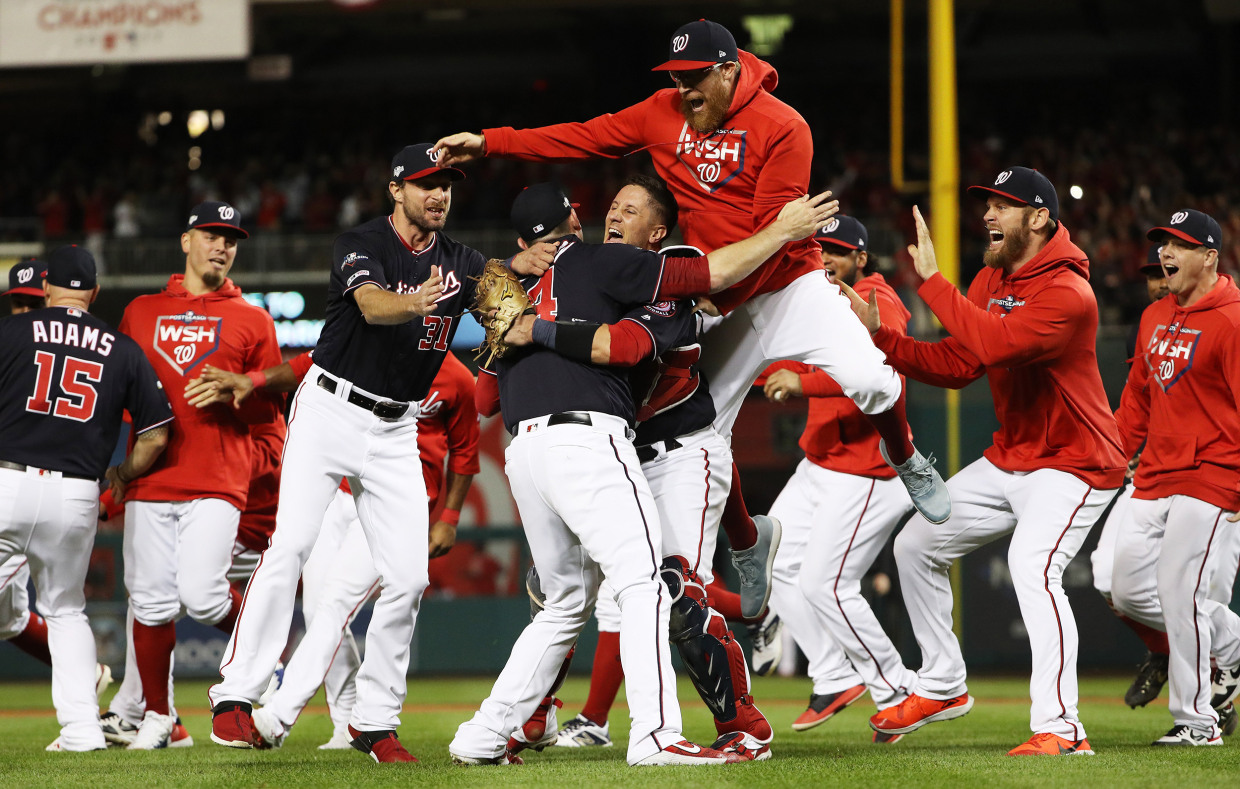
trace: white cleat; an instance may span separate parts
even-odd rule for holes
[[[773,609],[769,609],[767,614],[760,622],[746,625],[752,647],[751,665],[753,673],[759,676],[772,676],[776,671],[782,659],[783,647],[783,622]]]
[[[318,747],[319,750],[346,750],[352,748],[352,741],[346,730],[335,730],[330,740]]]
[[[255,747],[266,748],[281,748],[290,731],[274,714],[264,708],[253,709],[252,718],[254,731],[262,738],[263,745]]]
[[[609,736],[609,722],[600,726],[579,713],[574,719],[570,721],[558,732],[554,745],[558,747],[612,747],[612,742]]]
[[[100,725],[106,741],[113,744],[126,746],[132,743],[138,732],[138,727],[121,718],[119,714],[110,710],[100,717]]]
[[[723,753],[714,749],[692,743],[686,740],[681,740],[632,765],[635,766],[697,766],[720,765],[740,760],[735,756]]]
[[[96,667],[96,690],[97,698],[102,696],[103,692],[109,687],[113,680],[110,667],[104,664],[98,663]]]
[[[130,750],[152,750],[169,748],[172,733],[175,726],[175,718],[171,715],[163,715],[148,709],[134,739],[126,748]]]
[[[1176,725],[1163,736],[1150,744],[1154,746],[1221,746],[1223,742],[1222,736],[1216,727],[1210,732],[1203,732],[1184,725]]]

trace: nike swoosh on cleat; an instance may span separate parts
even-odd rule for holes
[[[692,754],[701,753],[701,747],[696,745],[688,746],[677,745],[673,747],[675,747],[683,752]]]

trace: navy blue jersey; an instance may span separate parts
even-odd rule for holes
[[[541,278],[527,277],[523,281],[539,317],[545,320],[610,324],[620,321],[636,306],[653,302],[663,276],[663,258],[656,253],[621,244],[587,244],[572,235],[563,240],[552,267]],[[519,421],[565,411],[593,411],[615,415],[633,423],[635,411],[626,368],[598,366],[569,359],[541,346],[526,346],[495,361],[502,412],[506,427],[511,431]]]
[[[645,359],[632,369],[630,374],[634,398],[638,411],[635,445],[641,446],[670,439],[700,430],[712,424],[716,414],[705,376],[698,371],[697,364],[701,352],[696,340],[700,332],[700,315],[693,312],[690,301],[660,303],[639,308],[625,317],[655,330],[655,358]]]
[[[0,319],[0,459],[81,476],[102,478],[117,442],[124,409],[130,411],[136,434],[167,423],[173,419],[170,405],[151,365],[137,343],[92,315],[75,308],[51,307]]]
[[[333,267],[328,292],[326,319],[314,356],[315,362],[327,371],[375,395],[397,401],[420,401],[427,395],[457,329],[460,315],[474,303],[473,279],[480,276],[486,263],[481,254],[437,231],[427,247],[415,253],[396,232],[389,216],[369,221],[340,235],[335,242]],[[429,278],[431,266],[440,266],[445,288],[433,314],[396,325],[368,325],[351,294],[366,282],[396,293],[413,293]]]

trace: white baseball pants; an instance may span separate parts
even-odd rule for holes
[[[838,666],[838,659],[820,660],[829,673],[820,683],[830,693],[843,689],[837,685],[860,674],[879,710],[898,703],[908,695],[916,674],[904,666],[901,657],[861,593],[861,581],[898,525],[914,509],[908,494],[899,479],[874,479],[828,470],[804,458],[770,511],[783,525],[785,541],[794,532],[797,556],[784,558],[785,545],[776,556],[776,587],[781,593],[774,609],[784,616],[783,600],[800,595],[803,599],[793,604],[794,617],[789,623],[795,639],[808,628],[827,632],[809,637],[810,644],[824,640],[839,644],[852,668],[846,675]],[[815,680],[815,693],[821,693],[817,676]]]
[[[916,513],[896,539],[895,551],[905,602],[924,659],[913,690],[925,698],[948,699],[966,692],[966,669],[958,642],[952,631],[952,593],[948,573],[953,561],[1009,533],[1008,567],[1032,650],[1030,727],[1035,734],[1048,732],[1073,741],[1086,737],[1078,716],[1077,654],[1079,641],[1075,620],[1062,584],[1062,574],[1117,491],[1096,489],[1069,473],[1044,468],[1033,472],[1007,472],[981,457],[947,481],[953,512],[944,524],[933,525]]]
[[[59,472],[30,468],[24,471],[0,468],[0,563],[24,553],[34,580],[39,608],[47,623],[49,649],[52,659],[52,698],[61,728],[61,745],[67,751],[83,751],[107,747],[98,723],[98,703],[95,688],[96,645],[85,610],[84,586],[96,530],[99,488],[96,481],[64,478]]]
[[[491,757],[503,752],[507,737],[530,717],[551,686],[566,656],[592,611],[601,577],[606,577],[614,587],[621,612],[621,655],[632,722],[627,759],[631,765],[682,739],[681,720],[668,641],[670,598],[659,572],[663,551],[658,511],[643,475],[625,421],[611,415],[591,413],[592,425],[546,425],[547,417],[521,422],[506,455],[506,468],[547,604],[523,631],[491,692],[473,718],[460,726],[449,749],[460,756]]]
[[[898,374],[885,362],[885,355],[875,347],[865,328],[852,311],[848,300],[821,270],[803,275],[778,291],[759,295],[738,307],[703,338],[701,370],[707,376],[717,413],[715,430],[730,440],[733,425],[748,390],[759,373],[773,361],[793,360],[816,366],[829,374],[865,414],[884,413],[895,404],[903,388]]]
[[[0,564],[0,640],[6,640],[21,634],[25,629],[29,620],[29,598],[27,588],[30,574],[28,560],[24,554],[16,553]]]
[[[1235,571],[1233,547],[1237,525],[1226,521],[1231,513],[1198,499],[1180,494],[1156,500],[1132,499],[1129,520],[1121,526],[1116,542],[1112,600],[1116,608],[1131,618],[1167,633],[1169,646],[1169,708],[1177,724],[1213,733],[1219,718],[1211,706],[1210,659],[1212,652],[1221,666],[1240,666],[1240,617],[1228,608],[1229,600],[1222,603],[1209,595],[1217,574]]]
[[[327,703],[335,731],[345,735],[356,696],[355,680],[361,663],[355,640],[349,626],[357,612],[379,585],[380,581],[352,497],[338,490],[324,518],[323,529],[302,572],[303,603],[306,631],[285,668],[284,682],[266,706],[287,728],[293,725],[320,685],[324,685]]]
[[[231,565],[240,511],[230,503],[214,497],[171,502],[131,501],[126,503],[123,549],[125,581],[136,620],[152,626],[174,621],[186,614],[202,624],[215,625],[227,615],[232,605],[227,574]]]
[[[1103,524],[1097,545],[1090,557],[1094,588],[1109,601],[1112,596],[1113,576],[1117,536],[1129,518],[1129,507],[1134,487],[1130,484],[1122,489]]]
[[[399,420],[387,421],[346,400],[352,385],[340,379],[334,394],[316,385],[322,369],[313,365],[296,393],[284,452],[276,530],[246,591],[242,612],[221,662],[222,681],[208,692],[213,706],[227,700],[254,703],[265,688],[287,639],[298,579],[318,537],[326,512],[343,477],[349,478],[362,528],[376,567],[383,581],[368,632],[368,647],[357,678],[357,699],[350,722],[358,731],[395,730],[407,689],[406,678],[411,640],[422,595],[427,585],[428,504],[425,486],[421,484],[416,404]]]

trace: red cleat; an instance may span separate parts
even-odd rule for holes
[[[966,693],[954,698],[944,700],[928,699],[912,693],[901,703],[879,711],[870,718],[870,727],[876,731],[891,734],[906,734],[929,723],[961,717],[970,711],[975,700]]]
[[[864,695],[867,689],[863,683],[831,694],[812,694],[807,709],[792,723],[792,728],[797,731],[805,731],[823,723]]]
[[[250,749],[254,747],[254,735],[251,716],[252,707],[248,702],[226,701],[218,704],[212,709],[212,727],[211,738],[215,743],[228,747],[243,749]]]
[[[1043,755],[1095,755],[1087,739],[1072,741],[1051,733],[1036,733],[1027,742],[1008,752],[1008,756]]]
[[[360,731],[350,725],[347,730],[354,738],[351,743],[354,748],[369,755],[378,763],[415,763],[419,761],[402,746],[394,730]]]

